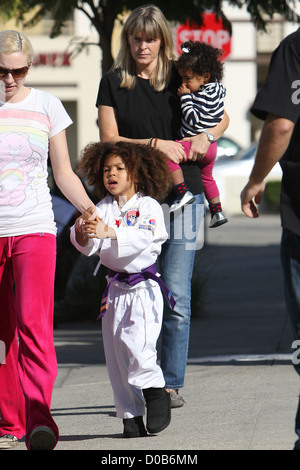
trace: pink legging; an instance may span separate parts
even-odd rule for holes
[[[37,233],[35,234],[0,238],[0,340],[5,343],[6,355],[5,361],[0,366],[0,436],[11,434],[19,438],[26,436],[26,446],[30,448],[29,439],[31,432],[35,427],[43,425],[52,429],[58,440],[58,429],[51,415],[50,410],[53,387],[57,374],[57,363],[53,337],[54,281],[56,257],[56,236],[49,234]]]
[[[205,195],[207,200],[214,198],[219,196],[219,191],[216,183],[213,177],[213,168],[217,152],[217,142],[213,142],[210,146],[207,153],[203,159],[197,162],[201,169],[201,174]],[[191,142],[187,141],[177,141],[175,142],[180,142],[184,147],[187,158],[189,153]],[[167,159],[167,161],[171,173],[180,168],[180,165],[174,163]]]

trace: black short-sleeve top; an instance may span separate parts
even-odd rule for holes
[[[280,161],[283,172],[281,195],[281,217],[283,226],[300,236],[300,27],[297,31],[291,34],[284,39],[273,53],[271,59],[268,74],[265,83],[258,93],[252,106],[251,111],[255,116],[261,119],[266,119],[267,115],[271,113],[292,121],[295,125],[293,133],[287,150]]]
[[[168,140],[172,140],[179,139],[179,131],[181,123],[181,115],[180,102],[177,94],[177,90],[181,82],[180,78],[174,68],[170,83],[163,91],[157,92],[152,89],[148,80],[137,77],[136,86],[131,90],[120,87],[120,78],[117,70],[113,70],[104,74],[100,82],[96,104],[97,108],[100,105],[113,107],[116,111],[119,135],[125,137],[135,139],[144,139],[152,137]],[[188,188],[195,194],[199,194],[203,192],[203,187],[201,177],[201,171],[196,162],[189,162],[181,165]]]

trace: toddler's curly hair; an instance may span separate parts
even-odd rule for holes
[[[224,64],[219,60],[223,53],[223,51],[203,42],[195,41],[196,42],[190,40],[180,45],[183,52],[182,54],[176,62],[177,69],[183,72],[189,71],[196,75],[203,75],[208,72],[210,75],[210,82],[221,81],[223,77],[224,68]]]
[[[103,170],[106,158],[111,155],[119,156],[122,160],[128,173],[129,178],[134,182],[136,191],[153,198],[160,202],[164,201],[172,186],[172,181],[171,177],[164,153],[148,145],[131,143],[122,141],[114,143],[106,142],[91,142],[81,151],[81,160],[79,166],[85,174],[90,185],[95,185],[100,199],[111,193],[104,187],[103,176]]]

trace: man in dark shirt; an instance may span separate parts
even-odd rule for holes
[[[258,217],[258,210],[256,204],[260,203],[265,187],[264,179],[279,160],[283,172],[280,203],[282,228],[281,257],[284,276],[286,303],[292,326],[295,344],[300,345],[300,187],[300,28],[285,38],[273,52],[266,81],[256,97],[251,112],[257,117],[263,119],[264,123],[259,141],[255,162],[247,184],[241,194],[242,211],[249,217]],[[294,449],[300,451],[300,400],[296,417],[295,430],[298,437]],[[292,360],[296,371],[300,376],[300,365],[298,360]]]

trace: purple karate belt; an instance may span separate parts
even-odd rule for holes
[[[98,319],[103,317],[107,310],[107,303],[109,291],[111,285],[114,281],[118,281],[125,282],[131,286],[133,286],[141,282],[146,280],[151,279],[157,282],[160,286],[165,296],[168,301],[171,308],[173,309],[176,303],[174,298],[171,292],[161,278],[157,276],[157,272],[155,264],[154,264],[138,273],[133,273],[117,272],[109,269],[108,274],[111,279],[103,293],[101,304],[100,313]]]

